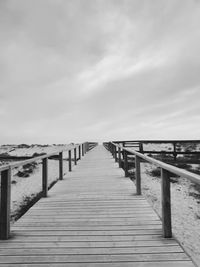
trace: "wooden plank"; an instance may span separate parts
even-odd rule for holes
[[[141,207],[144,211],[153,210],[148,206],[132,206],[128,207],[124,206],[114,206],[106,205],[106,207],[99,206],[91,207],[92,206],[85,207],[81,207],[78,205],[71,207],[70,208],[68,204],[64,205],[63,204],[60,208],[61,212],[63,210],[70,212],[85,212],[83,211],[90,212],[105,212],[103,211],[110,212],[114,212],[118,211],[125,212],[129,212],[140,211],[141,209]],[[47,207],[42,207],[32,208],[31,210],[32,212],[43,211],[50,211],[57,210],[57,206],[45,206]],[[123,207],[123,211],[122,209]]]
[[[137,262],[141,260],[141,255],[139,254],[117,254],[119,255],[112,254],[108,255],[104,254],[100,255],[92,255],[88,254],[88,255],[40,255],[31,256],[33,255],[23,256],[13,256],[9,255],[9,257],[1,256],[0,257],[0,262],[3,263],[22,263],[20,264],[29,263],[55,263],[53,262],[58,263],[59,262],[64,263],[66,262],[71,263],[75,263],[80,262],[78,263],[109,262]],[[158,261],[160,262],[168,260],[178,261],[182,260],[187,262],[188,258],[185,254],[186,253],[160,253],[144,254],[143,252],[142,257],[142,262],[147,261],[145,262],[152,261]]]
[[[149,207],[148,203],[142,202],[141,203],[136,201],[130,202],[127,200],[122,198],[122,199],[118,201],[119,202],[113,200],[103,201],[94,200],[94,202],[88,200],[88,202],[80,200],[80,202],[72,203],[68,201],[67,200],[62,202],[60,201],[58,201],[53,204],[52,203],[39,206],[41,210],[43,206],[44,208],[47,206],[52,207],[56,207],[60,205],[61,207],[67,205],[68,209],[78,207],[85,208],[89,208],[96,207],[94,208],[112,207],[120,209],[121,207],[125,208],[127,207],[132,208],[136,207],[135,208]],[[86,207],[87,202],[88,204]]]
[[[87,242],[85,241],[92,242],[97,242],[102,241],[100,242],[105,242],[110,241],[108,242],[115,241],[130,241],[139,240],[140,237],[144,238],[145,235],[147,240],[149,237],[150,239],[154,239],[154,235],[151,234],[147,235],[149,234],[144,235],[144,234],[132,236],[125,235],[127,236],[120,235],[110,236],[112,235],[103,236],[99,235],[95,236],[80,236],[76,236],[70,235],[72,236],[59,235],[45,236],[47,235],[40,236],[24,236],[19,233],[18,236],[16,233],[12,233],[12,238],[14,241],[21,242],[27,241],[28,242],[38,242],[42,240],[44,242],[70,242],[74,241],[79,242]],[[155,238],[161,238],[161,233],[159,234],[155,234]],[[12,242],[12,240],[9,241]]]
[[[160,229],[161,227],[161,225],[160,224],[154,225],[145,225],[127,226],[128,225],[122,226],[96,226],[96,227],[92,225],[90,226],[86,226],[80,227],[82,226],[76,226],[72,227],[63,225],[64,226],[62,226],[57,223],[52,224],[50,226],[46,224],[36,226],[24,225],[12,227],[12,230],[16,232],[22,230],[22,231],[26,230],[31,231],[55,231],[56,229],[60,231],[105,231],[120,231],[120,232],[124,230],[136,230],[141,229],[139,230],[152,229]]]
[[[87,231],[88,230],[80,231],[82,230],[78,231],[74,230],[74,231],[61,230],[61,231],[52,229],[51,231],[23,231],[15,230],[15,234],[17,234],[21,236],[53,236],[51,235],[56,236],[124,236],[139,235],[143,234],[142,235],[148,234],[146,235],[152,234],[150,235],[158,234],[162,234],[161,229],[146,229],[126,230],[119,230],[101,231],[103,230],[95,231],[91,231],[93,230]]]
[[[80,216],[78,214],[74,213],[65,213],[61,214],[57,212],[52,212],[52,214],[48,213],[40,214],[31,214],[29,218],[27,219],[36,220],[37,222],[37,218],[40,218],[41,220],[50,219],[53,217],[51,216],[55,216],[59,219],[66,218],[67,220],[70,219],[74,219],[78,218],[79,219],[98,218],[102,219],[104,218],[108,219],[113,218],[119,219],[124,218],[133,218],[133,222],[135,218],[141,219],[141,221],[146,218],[147,219],[152,218],[152,217],[156,219],[156,216],[153,216],[149,211],[147,212],[145,217],[144,214],[140,212],[135,212],[134,215],[133,215],[129,213],[121,213],[117,214],[117,212],[111,213],[98,213],[95,217],[95,213],[90,213],[86,212],[85,214],[81,213]]]
[[[153,225],[157,224],[161,225],[161,224],[160,220],[134,220],[124,222],[122,221],[117,220],[105,221],[87,221],[87,224],[83,224],[83,222],[86,222],[82,220],[77,221],[67,222],[67,225],[65,221],[52,221],[52,219],[48,221],[42,221],[44,222],[38,221],[27,221],[21,220],[16,223],[15,224],[12,228],[13,229],[15,229],[15,227],[22,226],[27,226],[32,227],[30,226],[35,226],[35,227],[44,225],[47,226],[53,226],[56,224],[57,226],[61,226],[63,225],[67,227],[77,226],[76,227],[82,226],[83,228],[87,225],[87,227],[91,227],[114,226],[119,226],[123,227],[123,226],[127,227],[127,228],[131,226],[133,227],[136,225]]]
[[[52,214],[48,213],[41,215],[43,214],[31,214],[29,218],[27,219],[36,220],[37,222],[37,218],[40,218],[41,220],[50,219],[53,217],[51,216],[55,216],[59,219],[63,219],[63,218],[68,220],[69,219],[79,219],[83,220],[83,219],[87,220],[89,218],[93,219],[100,218],[100,219],[104,218],[108,219],[113,218],[119,219],[124,218],[133,218],[133,222],[135,218],[141,218],[141,220],[142,222],[142,219],[152,217],[151,213],[149,212],[145,213],[149,216],[145,217],[141,212],[137,212],[132,215],[129,213],[118,213],[120,214],[114,213],[107,213],[109,214],[103,213],[99,213],[96,217],[94,212],[93,214],[89,213],[83,214],[83,213],[79,215],[75,213],[67,213],[61,214],[56,212],[52,212]],[[153,217],[156,218],[156,216]],[[24,220],[26,220],[25,218]]]
[[[194,266],[191,262],[187,261],[174,261],[176,262],[168,261],[162,261],[162,263],[153,261],[149,262],[143,262],[139,261],[141,262],[121,262],[117,263],[115,262],[93,263],[95,262],[89,263],[89,262],[85,264],[86,263],[66,263],[68,262],[62,263],[44,263],[35,265],[33,262],[33,264],[29,263],[26,263],[25,267],[36,267],[34,266],[41,267],[88,267],[122,267],[120,266],[127,267],[174,267],[194,267]],[[12,265],[3,263],[2,266],[0,263],[0,266],[7,267],[12,267],[10,266]],[[15,263],[14,267],[22,267],[21,262],[20,264],[16,263]]]
[[[159,253],[178,253],[183,252],[183,250],[180,246],[176,245],[178,246],[167,246],[145,247],[113,247],[115,248],[111,247],[104,248],[106,247],[88,248],[66,248],[60,247],[62,248],[55,247],[57,248],[48,248],[50,247],[44,248],[16,248],[12,249],[10,248],[5,250],[0,248],[0,256],[6,256],[10,255],[14,256],[19,255],[23,256],[26,255],[77,255],[91,255],[96,254],[94,255],[99,255],[105,254],[103,255],[112,254],[137,254],[154,253],[158,254]]]
[[[44,241],[38,242],[28,242],[26,239],[24,242],[20,241],[20,242],[13,240],[9,241],[11,242],[6,242],[0,243],[0,248],[5,250],[13,248],[67,248],[99,248],[105,247],[103,248],[122,247],[133,247],[131,248],[139,247],[143,248],[144,247],[160,247],[177,246],[177,242],[175,240],[171,239],[166,239],[162,240],[158,237],[153,239],[148,238],[151,236],[143,236],[143,239],[144,240],[128,241],[94,241],[90,242],[86,241],[79,242],[73,241],[63,241],[57,242],[52,241],[46,242],[48,241],[42,242]],[[142,236],[138,236],[141,238]]]
[[[108,225],[112,223],[117,224],[126,225],[130,225],[134,223],[133,218],[124,218],[118,219],[120,218],[115,219],[115,220],[107,218],[103,219],[70,219],[72,220],[64,218],[62,219],[51,218],[51,220],[47,219],[46,220],[42,220],[40,219],[41,222],[45,222],[48,223],[49,221],[52,222],[66,222],[68,225],[76,223],[78,224],[82,223],[90,223],[100,225]],[[36,223],[39,221],[37,220],[31,220],[24,218],[20,221],[24,223],[25,222],[29,223],[33,222]],[[135,219],[142,220],[143,220],[143,218],[137,218]],[[148,220],[150,221],[146,216],[144,220]],[[157,217],[156,218],[157,220]]]
[[[88,218],[87,216],[80,218],[79,216],[70,218],[67,216],[62,216],[62,214],[59,218],[59,216],[55,217],[52,218],[51,221],[63,221],[63,220],[67,222],[72,221],[70,222],[80,221],[84,222],[91,221],[103,221],[105,222],[110,221],[115,219],[116,220],[122,222],[131,222],[135,219],[139,219],[141,220],[146,219],[153,220],[157,219],[157,216],[155,215],[146,215],[146,216],[142,214],[134,214],[134,215],[127,217],[114,216],[110,217],[106,216],[103,217],[99,216]],[[31,216],[27,218],[23,218],[23,221],[34,221],[34,218],[32,218]],[[41,216],[40,221],[49,221],[50,219],[47,217],[42,217]],[[35,220],[36,221],[38,221],[36,217]]]

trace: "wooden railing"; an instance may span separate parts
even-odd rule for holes
[[[48,190],[48,158],[57,158],[59,161],[59,180],[63,180],[63,152],[68,151],[68,168],[70,173],[72,170],[72,161],[73,159],[75,165],[77,164],[77,160],[81,158],[88,151],[97,145],[97,143],[84,142],[84,143],[75,145],[71,148],[63,149],[57,151],[53,153],[46,154],[29,159],[21,161],[19,161],[6,165],[0,167],[1,179],[1,184],[0,207],[0,239],[5,240],[9,238],[10,234],[10,213],[11,191],[11,176],[13,168],[26,165],[26,164],[42,160],[42,196],[47,198]],[[74,158],[72,159],[72,149],[74,152]]]
[[[128,177],[128,155],[135,155],[135,165],[136,187],[136,191],[137,195],[141,195],[141,178],[140,163],[142,159],[148,162],[156,165],[161,168],[161,187],[162,209],[162,221],[163,237],[168,238],[172,238],[171,211],[171,207],[170,184],[170,177],[172,173],[185,178],[195,183],[200,185],[200,176],[190,172],[163,162],[143,154],[137,151],[130,149],[124,147],[118,144],[112,142],[108,142],[103,144],[112,154],[116,161],[119,165],[119,167],[122,167],[122,152],[123,154],[125,176]]]
[[[200,155],[200,151],[179,151],[179,147],[177,147],[181,145],[194,144],[199,144],[200,146],[200,140],[128,140],[124,141],[113,141],[113,143],[115,143],[124,147],[134,148],[135,149],[142,153],[147,154],[165,154],[172,155],[174,158],[175,161],[177,157],[179,155]],[[152,144],[156,145],[163,144],[171,144],[172,146],[172,151],[166,150],[148,150],[144,149],[144,145],[149,145],[147,144]]]
[[[88,151],[94,148],[94,147],[98,145],[98,143],[96,142],[86,142],[87,149]]]

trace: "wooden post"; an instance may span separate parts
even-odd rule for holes
[[[173,150],[174,161],[176,161],[177,157],[176,146],[176,142],[173,142],[173,148],[174,152]]]
[[[62,180],[63,180],[63,152],[60,152],[59,155],[59,179]]]
[[[85,142],[85,153],[89,152],[88,151],[88,144],[89,143]]]
[[[112,154],[112,145],[113,144],[109,143],[109,150]]]
[[[0,212],[0,239],[2,240],[6,240],[9,238],[10,234],[10,210],[11,192],[11,168],[8,169],[1,172],[1,193]]]
[[[42,161],[42,187],[43,197],[47,197],[48,193],[48,158],[44,158]]]
[[[81,160],[81,145],[79,145],[79,160]]]
[[[74,164],[77,165],[77,161],[76,148],[74,148]]]
[[[84,156],[84,144],[82,144],[82,156]]]
[[[114,147],[112,143],[111,146],[111,155],[114,156]]]
[[[72,167],[71,156],[71,150],[69,150],[68,153],[69,169],[69,173],[70,172],[72,171]]]
[[[141,195],[141,177],[140,162],[140,158],[137,156],[135,156],[135,166],[136,182],[136,191],[137,195]]]
[[[117,162],[117,150],[115,145],[114,147],[114,154],[115,162]]]
[[[139,142],[139,149],[140,153],[143,153],[143,143],[141,142]]]
[[[86,143],[84,143],[84,156],[86,153]]]
[[[125,154],[123,149],[123,145],[121,149],[122,151],[122,159],[124,162],[124,154]]]
[[[112,143],[112,154],[115,159],[115,147]]]
[[[127,152],[128,151],[124,150],[124,165],[125,177],[128,177],[128,161]]]
[[[86,142],[85,145],[85,150],[87,154],[88,151],[88,142]]]
[[[171,238],[172,236],[171,217],[171,205],[170,186],[170,175],[168,171],[164,169],[161,169],[161,176],[162,182],[161,180],[161,185],[162,191],[161,189],[162,205],[162,221],[163,237],[167,238]]]
[[[118,157],[119,161],[118,159],[119,167],[120,169],[121,167],[121,149],[122,148],[118,147]]]

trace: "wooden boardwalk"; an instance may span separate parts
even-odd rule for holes
[[[135,195],[135,186],[129,179],[124,177],[124,174],[111,157],[110,153],[102,146],[98,146],[84,156],[72,173],[69,173],[50,190],[47,198],[43,198],[28,211],[12,228],[12,238],[6,241],[0,241],[0,266],[15,266],[40,267],[50,266],[54,267],[61,266],[84,267],[89,266],[100,267],[109,266],[117,267],[121,266],[132,267],[155,267],[159,266],[168,267],[190,267],[194,266],[191,261],[177,242],[173,239],[166,239],[162,238],[161,222],[157,215],[143,197]]]

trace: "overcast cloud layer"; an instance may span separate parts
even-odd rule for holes
[[[122,139],[200,139],[200,51],[200,2],[196,0],[66,0],[0,0],[0,99],[1,143],[63,143],[90,140],[102,141]]]

